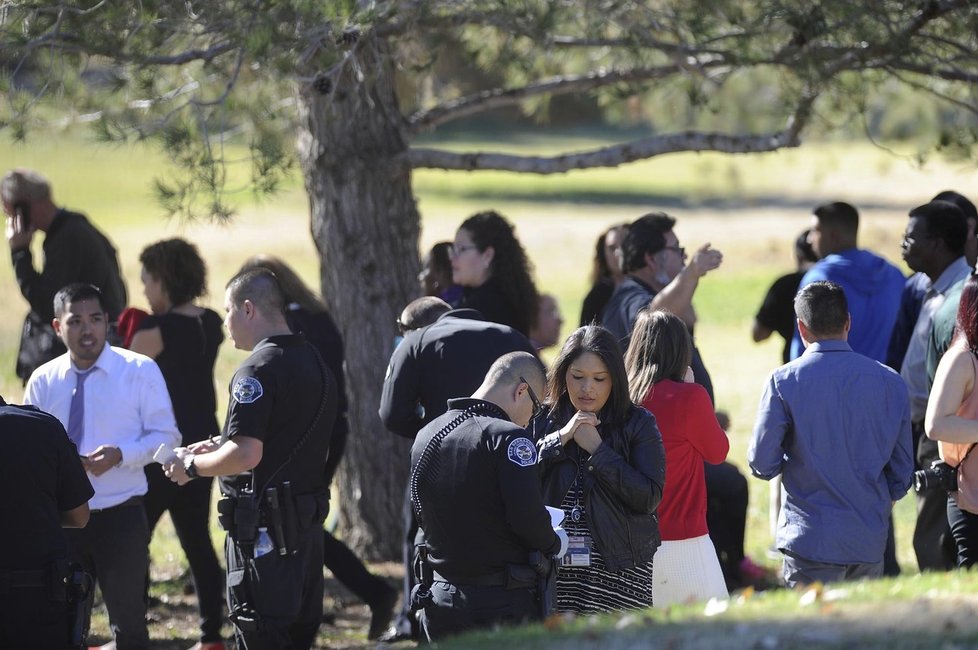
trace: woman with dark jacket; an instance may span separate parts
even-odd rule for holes
[[[665,477],[665,457],[661,435],[651,414],[630,402],[622,353],[613,335],[599,326],[585,326],[570,334],[548,375],[548,401],[553,425],[550,433],[538,442],[546,503],[564,510],[564,525],[571,542],[557,574],[557,610],[582,613],[640,608],[652,605],[652,558],[660,542],[656,511],[662,496]]]

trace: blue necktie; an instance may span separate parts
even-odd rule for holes
[[[79,449],[84,432],[84,383],[91,373],[91,371],[81,372],[75,371],[77,379],[76,386],[71,400],[69,412],[67,431],[69,437]]]

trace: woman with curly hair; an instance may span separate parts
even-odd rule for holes
[[[538,294],[531,276],[532,267],[523,248],[515,236],[513,226],[503,217],[492,210],[475,214],[464,221],[457,231],[451,252],[453,282],[463,287],[463,296],[460,306],[479,310],[488,321],[510,326],[528,336],[538,312]]]
[[[206,293],[206,266],[196,247],[183,239],[175,238],[156,242],[143,249],[139,258],[142,265],[141,278],[151,313],[140,321],[129,348],[156,360],[165,380],[184,446],[219,435],[220,431],[216,417],[216,397],[213,371],[219,346],[224,339],[221,316],[214,311],[197,305],[195,301]],[[222,648],[221,626],[223,621],[223,572],[215,553],[209,530],[212,478],[201,478],[180,487],[165,477],[160,464],[152,463],[145,467],[148,489],[144,503],[151,532],[164,512],[168,511],[189,564],[198,599],[201,632],[199,648],[218,650]]]

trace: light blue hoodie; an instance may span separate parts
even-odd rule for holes
[[[845,292],[852,321],[848,342],[853,351],[885,364],[889,340],[898,314],[905,278],[898,268],[878,255],[865,250],[853,248],[829,255],[817,262],[802,278],[799,289],[813,282],[827,280],[841,285]],[[791,346],[791,359],[797,359],[805,350],[796,327]]]

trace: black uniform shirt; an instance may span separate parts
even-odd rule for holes
[[[417,464],[430,439],[467,409],[474,409],[475,416],[465,420],[443,439],[436,453],[438,461],[428,467],[419,483],[418,497],[422,512],[421,522],[427,538],[429,558],[434,570],[446,577],[464,584],[467,577],[485,576],[503,571],[508,563],[526,565],[530,551],[538,550],[551,554],[558,552],[560,543],[551,526],[541,493],[541,483],[536,464],[536,448],[523,429],[511,422],[503,410],[490,402],[465,397],[448,401],[449,410],[420,431],[412,449],[412,468]]]
[[[68,556],[60,519],[61,513],[83,505],[95,494],[78,455],[77,449],[67,436],[64,428],[56,418],[32,406],[10,406],[3,404],[0,408],[0,444],[4,450],[0,457],[0,516],[0,569],[42,569],[50,562]]]
[[[493,362],[504,354],[516,351],[535,352],[529,340],[521,333],[510,327],[486,321],[479,312],[469,309],[457,309],[444,314],[431,326],[408,333],[392,355],[385,380],[380,407],[380,415],[386,427],[393,433],[411,438],[426,424],[446,411],[448,399],[470,395],[480,386]]]
[[[230,397],[223,437],[247,436],[263,441],[263,458],[253,471],[255,476],[254,488],[257,492],[267,485],[276,485],[286,480],[291,481],[294,494],[326,492],[324,468],[332,430],[336,415],[336,383],[327,367],[327,405],[316,426],[292,461],[280,469],[311,424],[323,400],[323,373],[311,347],[300,335],[282,335],[263,339],[236,372],[230,384]],[[224,494],[236,495],[238,489],[250,485],[252,471],[220,479]]]

